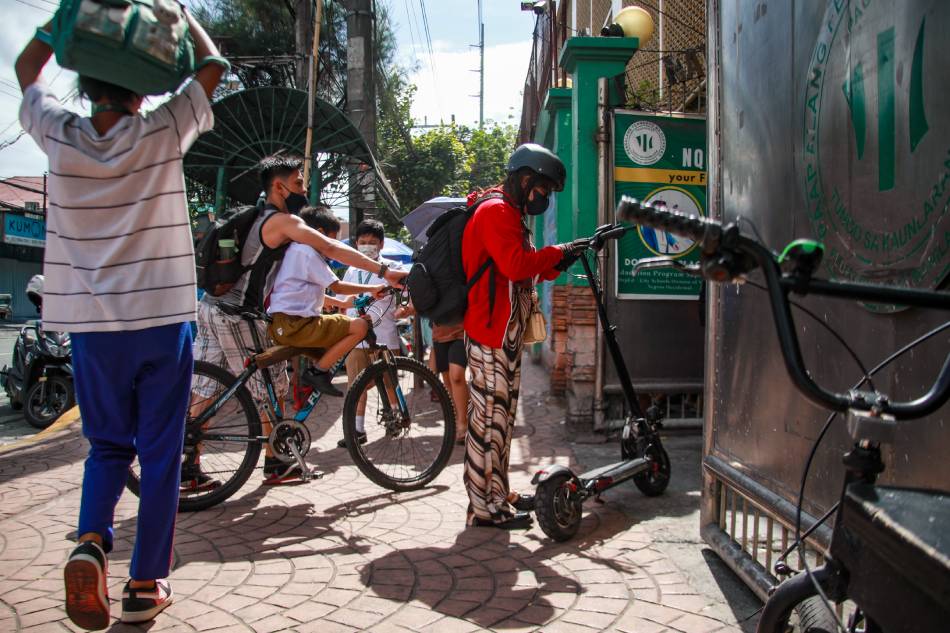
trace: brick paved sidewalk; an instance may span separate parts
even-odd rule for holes
[[[461,450],[431,488],[395,496],[368,482],[335,445],[340,436],[338,400],[310,419],[335,421],[317,423],[309,460],[327,473],[324,479],[307,485],[263,488],[256,475],[234,499],[212,510],[179,516],[172,576],[177,601],[146,630],[239,632],[431,631],[441,633],[493,630],[561,632],[612,631],[646,633],[673,632],[706,633],[749,630],[750,601],[735,581],[725,581],[725,594],[706,578],[718,563],[701,564],[695,519],[671,523],[654,511],[636,518],[651,501],[637,494],[632,486],[603,505],[589,504],[580,534],[570,543],[556,544],[537,529],[515,532],[464,527],[465,494],[461,479]],[[63,606],[62,568],[71,549],[86,444],[75,425],[41,442],[0,456],[0,631],[77,631],[66,618]],[[537,468],[553,461],[573,465],[574,455],[564,433],[562,408],[544,395],[546,375],[526,360],[523,393],[511,462],[514,489],[528,490],[530,477]],[[116,511],[117,538],[109,569],[110,596],[119,596],[127,574],[137,499],[126,493]],[[670,545],[669,532],[681,533],[694,563],[681,565]],[[695,510],[699,502],[698,482],[673,496]],[[686,442],[698,469],[697,442]],[[139,627],[115,624],[112,631],[136,631]],[[113,601],[114,617],[121,607]]]

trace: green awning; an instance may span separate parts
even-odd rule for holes
[[[296,89],[280,87],[261,87],[236,92],[216,101],[212,107],[215,118],[214,129],[199,138],[184,158],[186,176],[214,189],[217,185],[219,168],[224,166],[227,196],[242,203],[253,204],[258,198],[261,188],[256,167],[261,158],[276,153],[304,155],[307,123],[307,93]],[[318,98],[315,104],[313,141],[313,154],[316,160],[337,170],[348,168],[371,173],[375,184],[377,207],[388,211],[398,218],[400,213],[398,201],[377,160],[358,130],[344,113],[331,104]],[[320,198],[328,204],[339,204],[349,194],[339,187],[325,189]]]

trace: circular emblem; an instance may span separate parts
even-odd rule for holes
[[[638,121],[629,127],[624,135],[624,147],[629,159],[640,165],[653,165],[663,157],[666,147],[666,138],[661,128],[651,121]]]
[[[640,226],[637,230],[642,243],[649,251],[658,256],[666,256],[675,259],[682,257],[690,253],[696,246],[695,242],[690,239],[648,227]],[[703,216],[701,205],[694,196],[682,188],[670,186],[665,186],[652,191],[645,199],[646,203],[652,205],[665,204],[668,209],[690,215]]]
[[[909,2],[900,13],[881,0],[829,3],[804,77],[800,176],[813,234],[826,245],[825,270],[831,277],[925,288],[937,287],[950,273],[950,121],[944,114],[950,107],[950,89],[940,73],[946,64],[939,37],[950,28],[950,3]],[[894,311],[894,306],[867,306],[875,311]]]

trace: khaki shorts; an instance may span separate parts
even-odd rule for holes
[[[354,348],[348,355],[345,362],[348,384],[352,383],[363,369],[369,366],[373,360],[370,356],[369,349]]]
[[[315,317],[302,317],[276,313],[268,329],[271,336],[277,344],[303,348],[328,348],[349,335],[351,318],[343,315],[323,315]]]

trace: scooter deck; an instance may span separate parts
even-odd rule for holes
[[[647,468],[651,460],[644,458],[630,459],[624,460],[603,466],[583,473],[577,476],[583,481],[588,481],[600,479],[606,477],[618,478],[622,476],[635,474]]]

